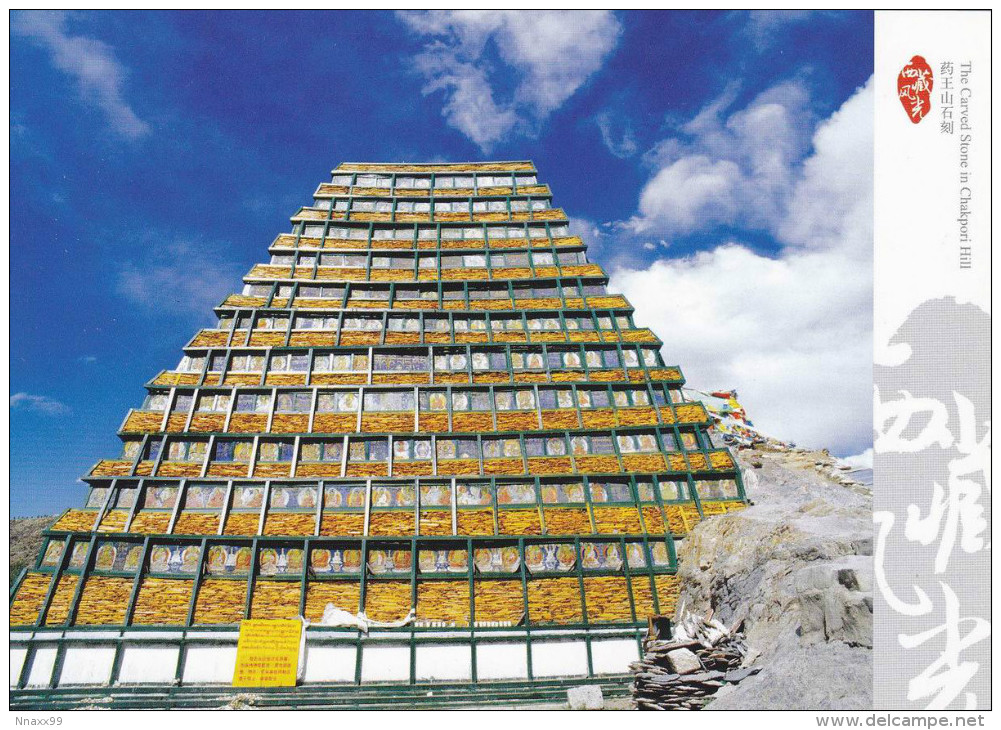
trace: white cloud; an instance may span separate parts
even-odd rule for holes
[[[650,260],[649,251],[657,250],[658,246],[667,248],[668,244],[664,241],[649,241],[631,238],[627,239],[619,235],[621,226],[615,222],[598,223],[590,219],[568,212],[570,234],[580,237],[586,246],[589,260],[594,261],[599,260],[606,270],[635,268]]]
[[[661,169],[643,189],[639,203],[640,218],[633,221],[634,230],[641,232],[663,227],[680,232],[687,232],[700,228],[708,219],[732,224],[738,209],[738,186],[742,184],[740,168],[730,160],[713,160],[706,156],[694,155],[685,157]]]
[[[588,248],[589,253],[593,255],[597,252],[601,251],[608,236],[607,232],[603,231],[595,222],[582,216],[568,215],[570,234],[580,237],[584,243]]]
[[[115,57],[112,49],[101,41],[81,35],[71,36],[66,29],[68,14],[61,11],[15,11],[11,13],[12,28],[16,34],[29,39],[49,52],[54,66],[72,78],[77,83],[80,95],[88,103],[103,111],[113,129],[126,138],[137,139],[149,133],[150,126],[138,116],[124,99],[123,88],[127,70]]]
[[[840,461],[853,469],[873,469],[874,449],[869,446],[865,451],[848,456],[842,457]]]
[[[626,295],[637,309],[636,321],[654,329],[665,342],[664,357],[681,365],[690,384],[704,390],[736,388],[752,420],[766,433],[807,446],[828,447],[838,454],[858,453],[871,444],[872,283],[871,278],[872,211],[872,80],[815,130],[810,157],[774,170],[789,202],[762,217],[760,224],[784,245],[775,257],[767,257],[733,241],[683,259],[657,261],[643,270],[624,268],[612,271],[611,286]],[[689,211],[644,219],[651,228],[687,225],[695,231],[708,223]],[[779,163],[766,152],[731,148],[744,176],[756,176],[746,161],[756,158],[764,170]],[[720,205],[733,205],[730,215],[749,216],[743,191],[735,187],[732,202],[716,191]],[[735,121],[734,116],[708,126],[733,142],[726,132],[760,116],[758,110]]]
[[[785,217],[778,223],[778,236],[789,246],[817,249],[851,248],[851,253],[871,266],[872,248],[873,98],[872,79],[827,120],[820,124],[813,138],[814,154],[803,163],[800,177],[791,192]]]
[[[398,16],[412,31],[430,40],[415,62],[426,80],[424,93],[445,92],[443,114],[450,126],[456,128],[486,152],[512,132],[532,135],[535,128],[580,88],[591,75],[599,69],[615,46],[621,33],[621,26],[612,13],[605,11],[510,11],[437,10],[400,12]],[[491,84],[491,65],[487,57],[493,50],[506,67],[503,73],[512,75],[516,81],[515,88],[507,93]]]
[[[678,125],[675,135],[659,143],[645,158],[657,170],[641,193],[638,215],[626,223],[626,227],[638,233],[653,231],[682,234],[718,224],[732,225],[738,222],[744,228],[767,229],[785,214],[788,196],[795,183],[795,168],[809,148],[810,132],[814,127],[807,89],[799,81],[788,81],[775,86],[759,95],[740,111],[730,111],[739,90],[733,84],[688,122]]]
[[[417,66],[428,80],[423,92],[445,91],[445,102],[442,113],[449,125],[461,131],[480,148],[486,150],[518,124],[518,113],[512,108],[501,108],[496,102],[484,69],[474,64],[459,60],[455,52],[439,44],[434,44],[417,58]]]
[[[804,10],[755,10],[747,12],[747,23],[742,29],[743,34],[752,40],[758,53],[766,50],[791,26],[801,23],[815,16],[816,11]]]
[[[232,263],[220,262],[217,248],[207,244],[183,241],[167,244],[159,243],[155,246],[140,244],[136,246],[139,260],[124,263],[117,273],[117,290],[124,297],[147,308],[179,314],[204,316],[222,301],[228,293],[236,291],[241,285],[239,267]]]
[[[596,116],[595,121],[601,134],[602,140],[608,150],[615,156],[619,158],[628,158],[636,154],[638,150],[638,145],[631,129],[627,125],[618,135],[614,129],[616,125],[611,112],[607,111]]]
[[[21,410],[32,411],[46,415],[55,416],[68,414],[71,410],[68,406],[54,399],[44,396],[31,394],[24,392],[19,392],[9,397],[9,406],[11,410]]]
[[[612,274],[612,287],[624,293],[636,308],[636,323],[651,327],[665,341],[664,358],[681,366],[690,384],[705,390],[736,388],[755,425],[771,435],[809,446],[830,447],[839,452],[859,450],[870,436],[871,341],[868,306],[871,298],[871,281],[858,273],[858,262],[834,252],[794,254],[771,260],[734,243],[686,259],[657,261],[645,270],[619,270]]]

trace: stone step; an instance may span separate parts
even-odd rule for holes
[[[418,709],[490,707],[547,704],[559,706],[566,702],[566,688],[586,684],[601,685],[604,697],[623,697],[629,694],[630,676],[621,675],[592,679],[575,678],[516,682],[492,682],[459,684],[417,685],[392,684],[357,686],[350,685],[302,686],[294,688],[240,689],[224,686],[143,688],[135,687],[96,688],[90,687],[10,691],[10,709],[70,710],[87,708],[120,709],[205,709],[222,707],[244,697],[238,705],[250,708],[343,709]]]

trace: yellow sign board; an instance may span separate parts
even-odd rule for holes
[[[236,663],[232,687],[273,687],[296,686],[302,624],[300,620],[249,619],[241,622],[237,650]]]

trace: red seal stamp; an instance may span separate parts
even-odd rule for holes
[[[931,68],[922,56],[916,55],[900,71],[897,81],[899,99],[909,119],[915,124],[919,123],[931,109],[931,94],[933,86],[933,73]]]

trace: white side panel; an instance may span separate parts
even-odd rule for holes
[[[446,645],[442,646],[417,646],[416,651],[415,674],[417,680],[464,680],[468,681],[472,679],[472,654],[470,645]]]
[[[27,684],[30,687],[46,687],[50,686],[52,674],[54,667],[57,651],[56,647],[43,647],[35,650],[34,657]]]
[[[538,677],[572,676],[587,675],[587,651],[585,641],[564,641],[562,642],[532,642],[532,660],[533,676]]]
[[[391,681],[408,681],[410,674],[410,649],[406,646],[387,646],[373,647],[363,647],[362,666],[362,682]]]
[[[86,684],[108,684],[110,678],[115,656],[115,647],[91,646],[67,648],[63,665],[59,680],[59,686]]]
[[[235,667],[236,647],[213,647],[188,647],[186,654],[185,665],[182,679],[183,683],[220,683],[231,684]]]
[[[592,666],[595,674],[620,674],[629,672],[629,664],[639,659],[639,650],[636,640],[622,639],[620,640],[612,640],[592,641],[591,647],[592,651]]]
[[[11,648],[9,654],[10,687],[16,686],[27,655],[27,648]]]
[[[497,644],[478,644],[476,649],[477,671],[478,680],[521,679],[528,679],[527,646],[523,643],[499,643]]]
[[[128,646],[123,651],[123,656],[118,679],[118,683],[171,683],[174,679],[180,648],[175,646],[156,646],[150,647]]]
[[[314,646],[307,648],[304,681],[309,682],[353,682],[355,678],[355,672],[357,651],[356,647],[336,646]]]

